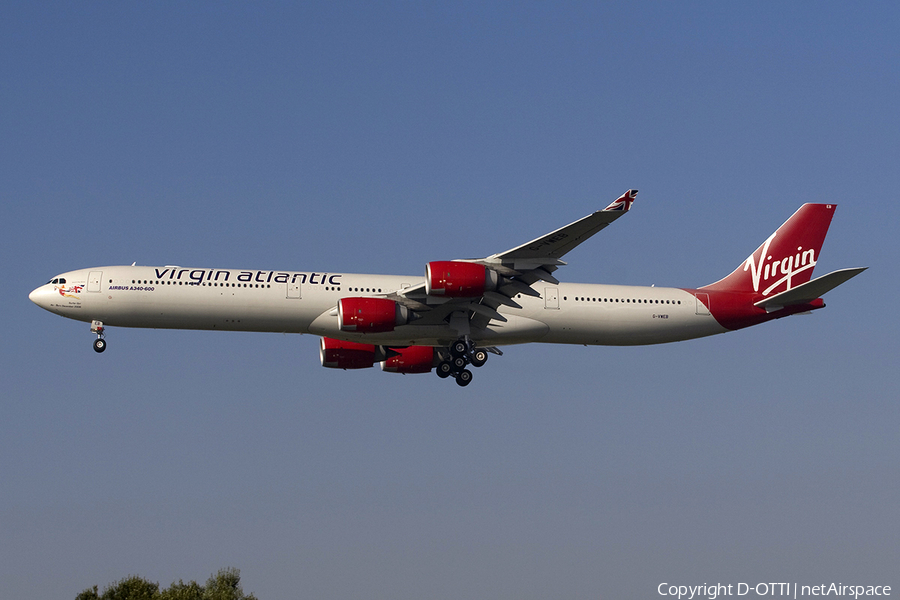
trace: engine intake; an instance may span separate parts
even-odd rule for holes
[[[499,279],[498,274],[482,265],[474,263],[451,261],[434,261],[426,264],[426,291],[427,295],[458,298],[479,297],[486,291],[496,289]]]
[[[338,303],[338,316],[339,328],[346,332],[369,333],[377,333],[394,331],[395,326],[406,324],[409,320],[409,310],[394,301],[385,298],[355,297],[354,298],[341,298]]]

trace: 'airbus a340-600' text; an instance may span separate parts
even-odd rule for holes
[[[501,355],[500,346],[534,342],[592,345],[636,345],[666,343],[713,335],[824,307],[821,296],[866,268],[843,269],[812,279],[812,274],[835,209],[834,204],[804,204],[732,273],[715,283],[698,288],[666,288],[559,282],[555,275],[564,255],[629,211],[638,191],[630,189],[606,208],[520,246],[483,258],[427,262],[424,274],[408,276],[292,271],[130,266],[95,267],[62,273],[33,291],[29,297],[36,305],[62,316],[91,323],[95,352],[105,351],[107,326],[300,333],[320,336],[320,360],[325,368],[364,369],[379,363],[385,372],[424,373],[435,370],[441,378],[451,377],[462,387],[472,380],[471,367],[482,367],[491,353]]]

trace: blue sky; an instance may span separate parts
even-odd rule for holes
[[[6,315],[0,384],[0,580],[9,598],[66,597],[135,572],[165,585],[235,565],[258,598],[655,598],[657,585],[778,581],[899,585],[900,424],[896,299],[900,77],[899,10],[893,3],[419,3],[8,3],[0,11],[0,238]],[[561,280],[689,287],[713,282],[733,269],[804,201],[839,204],[818,270],[870,265],[870,270],[829,294],[823,311],[709,339],[648,348],[514,347],[488,363],[465,391],[436,377],[323,370],[313,336],[110,329],[106,354],[93,353],[88,325],[52,316],[27,301],[28,291],[66,270],[110,264],[180,264],[188,266],[418,274],[430,260],[483,256],[505,250],[596,210],[632,187],[642,190],[630,214],[568,256]]]

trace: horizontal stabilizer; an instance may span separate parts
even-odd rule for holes
[[[867,269],[867,267],[851,268],[838,270],[822,276],[783,292],[755,303],[756,306],[771,312],[790,306],[809,303]]]

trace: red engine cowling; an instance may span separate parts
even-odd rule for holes
[[[374,365],[376,357],[376,349],[375,345],[343,341],[330,338],[322,337],[320,345],[320,359],[323,367],[345,369],[356,369],[369,368]]]
[[[406,308],[389,299],[364,297],[341,298],[338,303],[338,320],[340,329],[347,332],[368,333],[377,333],[394,331],[395,326],[405,324],[408,320],[408,312]]]
[[[498,276],[496,272],[478,264],[465,262],[447,261],[434,261],[426,264],[426,294],[435,296],[456,297],[480,297],[485,291],[496,289],[498,281]]]
[[[435,351],[433,347],[425,346],[413,346],[405,348],[391,349],[398,354],[391,356],[381,363],[383,371],[388,372],[406,374],[423,373],[427,373],[431,371],[433,367],[435,356]]]

